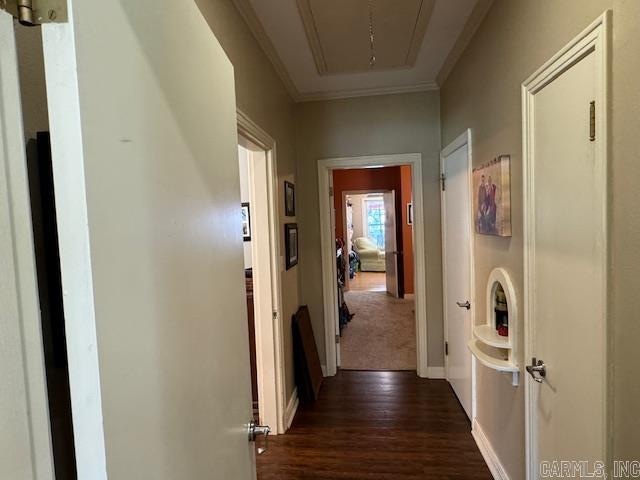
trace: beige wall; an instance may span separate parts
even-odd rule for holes
[[[300,279],[302,303],[309,306],[321,360],[325,364],[325,351],[323,327],[323,307],[320,250],[320,233],[318,195],[317,160],[322,158],[405,153],[422,153],[425,210],[425,220],[428,350],[428,366],[443,366],[443,352],[439,173],[439,92],[416,93],[368,97],[298,104],[296,110],[298,164],[297,168],[300,235]]]
[[[234,68],[237,106],[276,141],[280,199],[281,247],[284,257],[284,223],[297,221],[294,217],[284,217],[284,180],[294,181],[295,165],[294,119],[293,114],[294,105],[279,77],[242,18],[230,0],[196,0],[197,4],[232,63]],[[287,400],[294,389],[293,362],[291,335],[291,318],[300,304],[298,289],[298,266],[282,273],[283,310],[285,358],[286,382],[286,394]]]
[[[503,153],[512,154],[512,203],[513,237],[508,239],[476,235],[476,279],[477,311],[484,311],[484,290],[489,272],[496,266],[506,267],[513,277],[518,297],[523,296],[522,144],[520,84],[533,72],[608,8],[614,7],[613,75],[612,242],[612,311],[610,316],[613,326],[615,345],[613,358],[616,362],[612,387],[615,395],[613,433],[614,457],[637,455],[640,447],[638,419],[633,407],[640,402],[639,382],[633,372],[639,362],[638,349],[640,301],[637,294],[639,288],[640,215],[637,203],[637,187],[640,171],[636,138],[640,129],[640,95],[637,80],[640,70],[640,37],[636,23],[640,15],[640,2],[605,0],[561,0],[527,1],[497,0],[441,90],[442,140],[445,146],[467,127],[473,128],[474,165]],[[524,478],[524,387],[511,387],[507,378],[479,365],[478,382],[478,420],[511,478]]]

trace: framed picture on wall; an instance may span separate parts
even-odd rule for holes
[[[473,169],[474,216],[475,230],[480,234],[508,237],[512,236],[511,223],[510,169],[510,155],[502,155],[489,162]]]
[[[241,204],[241,218],[242,226],[243,240],[246,242],[251,240],[251,234],[250,211],[250,205],[247,201]]]
[[[413,206],[412,202],[408,202],[410,203],[407,203],[407,224],[409,225],[413,225]]]
[[[286,181],[284,183],[285,192],[284,190],[285,208],[285,216],[295,216],[295,187],[293,183]]]
[[[296,223],[289,223],[285,225],[285,233],[286,269],[288,270],[294,266],[298,264],[298,227]]]

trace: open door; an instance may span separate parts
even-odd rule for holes
[[[233,67],[195,3],[166,0],[68,0],[70,22],[43,27],[52,148],[69,359],[78,478],[152,478],[156,479],[199,478],[251,480],[255,475],[254,446],[249,442],[248,425],[252,417],[248,337],[244,286],[236,112]]]
[[[54,478],[48,411],[44,362],[28,185],[13,18],[8,14],[0,10],[0,271],[0,479],[50,480]]]
[[[399,287],[399,280],[398,276],[399,272],[400,253],[398,252],[397,235],[396,210],[395,203],[395,190],[383,193],[385,214],[385,260],[386,282],[387,293],[397,298],[400,296]]]
[[[473,256],[471,252],[472,229],[471,218],[470,175],[469,136],[467,131],[443,150],[441,158],[442,173],[446,179],[446,187],[441,193],[442,219],[444,311],[445,315],[445,362],[446,376],[468,417],[473,421],[472,378],[472,355],[467,345],[472,336],[473,307],[472,302],[472,266]]]

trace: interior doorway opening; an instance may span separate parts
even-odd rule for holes
[[[341,201],[340,208],[343,228],[339,229],[340,221],[336,219],[337,277],[341,361],[340,368],[347,370],[417,370],[416,351],[415,310],[413,292],[413,274],[413,269],[404,270],[405,263],[413,265],[412,226],[405,213],[412,208],[411,165],[403,165],[376,169],[350,169],[333,171],[334,198]],[[366,184],[377,188],[358,190],[344,190],[353,186],[362,187]],[[403,175],[410,180],[403,184]]]
[[[422,194],[420,154],[319,160],[319,178],[321,197],[321,220],[323,247],[323,290],[325,297],[325,326],[328,375],[334,375],[338,368],[361,370],[413,370],[426,377],[426,326],[424,317],[425,297],[423,276],[424,270],[424,236],[421,218]],[[328,203],[322,192],[328,190],[330,194]]]
[[[275,154],[276,150],[275,141],[242,113],[238,111],[238,154],[241,201],[241,224],[237,227],[242,230],[245,285],[247,304],[247,322],[249,337],[252,395],[254,419],[261,424],[270,426],[274,434],[284,433],[288,427],[285,420],[286,408],[284,386],[284,373],[283,324],[281,314],[280,221],[278,213],[280,202]]]

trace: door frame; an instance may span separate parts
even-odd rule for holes
[[[383,189],[367,189],[365,190],[351,190],[342,192],[342,206],[343,222],[343,231],[346,234],[348,227],[347,223],[346,208],[346,195],[364,195],[374,193],[384,193],[391,190]],[[348,274],[345,279],[345,292],[349,291],[349,287],[350,281]],[[364,219],[361,220],[364,222]]]
[[[252,237],[267,237],[270,255],[268,268],[272,284],[263,284],[259,281],[261,269],[260,265],[254,265],[254,301],[260,304],[255,309],[256,357],[256,368],[258,388],[258,405],[260,418],[263,423],[271,426],[274,434],[282,434],[286,432],[292,419],[287,419],[284,378],[284,328],[282,314],[281,270],[280,265],[280,232],[279,197],[276,152],[276,141],[241,110],[237,108],[237,118],[238,134],[263,150],[266,154],[268,227],[264,229],[252,228]],[[254,166],[250,159],[249,164],[249,173],[251,197],[255,197]],[[252,241],[252,255],[254,259],[263,255],[259,251],[259,241]],[[270,308],[272,315],[260,315],[259,311]]]
[[[6,270],[1,275],[7,280],[0,283],[0,308],[2,315],[3,348],[10,355],[20,359],[4,372],[13,369],[10,375],[11,395],[24,401],[24,411],[18,413],[28,418],[27,425],[31,474],[39,479],[53,479],[55,475],[42,330],[38,282],[37,274],[24,133],[17,50],[14,28],[27,28],[14,23],[12,16],[5,12],[0,12],[0,100],[0,172],[0,186],[8,201],[6,206],[9,228],[2,236],[9,256],[1,264]]]
[[[467,169],[469,200],[468,211],[469,233],[469,287],[471,308],[469,312],[471,316],[469,338],[473,338],[473,327],[475,326],[476,316],[475,310],[476,304],[475,277],[475,240],[473,222],[473,180],[472,171],[473,167],[472,134],[471,129],[467,129],[441,151],[440,158],[440,173],[444,174],[445,161],[447,157],[462,147],[467,146]],[[446,252],[447,241],[446,236],[446,200],[445,191],[440,187],[441,199],[441,226],[442,248],[443,304],[444,334],[444,341],[448,342],[448,326],[449,322],[446,307],[448,301],[446,287],[447,283]],[[471,358],[471,404],[472,413],[471,417],[472,426],[476,417],[477,407],[476,382],[476,370],[477,366],[475,356],[469,351]],[[444,362],[445,378],[449,381],[448,355],[444,355]]]
[[[535,187],[533,181],[533,171],[535,160],[535,152],[533,147],[534,129],[534,96],[565,71],[569,69],[583,56],[594,50],[596,67],[598,71],[595,88],[596,112],[596,130],[598,134],[598,143],[595,153],[596,162],[602,168],[601,183],[596,187],[605,207],[603,211],[603,225],[607,225],[608,211],[608,175],[609,129],[608,131],[611,11],[607,10],[597,19],[527,79],[522,85],[523,139],[523,209],[524,247],[524,338],[526,362],[533,354],[533,304],[532,291],[534,278],[533,265],[535,253],[531,247],[535,238],[535,225],[533,221]],[[530,376],[526,374],[525,387],[525,412],[526,474],[528,480],[536,479],[537,463],[537,439],[535,425],[535,393]],[[603,414],[605,459],[610,465],[611,440],[607,439],[608,413],[611,395],[608,379],[607,369],[605,367],[605,393]],[[607,313],[609,306],[608,300],[607,273],[609,261],[608,236],[605,231],[603,247],[607,253],[601,266],[604,282],[603,300],[605,322],[608,317]],[[603,339],[604,358],[600,360],[606,365],[610,339],[610,324],[604,326],[607,333]]]
[[[408,165],[412,166],[412,180],[414,211],[414,226],[413,230],[416,334],[417,350],[417,375],[424,378],[428,378],[426,304],[426,261],[423,210],[422,157],[420,153],[332,158],[318,160],[318,173],[321,249],[325,342],[326,359],[325,376],[334,376],[337,372],[336,324],[338,318],[337,291],[335,285],[336,273],[334,226],[333,212],[334,208],[331,176],[334,170],[342,169],[375,168]]]

